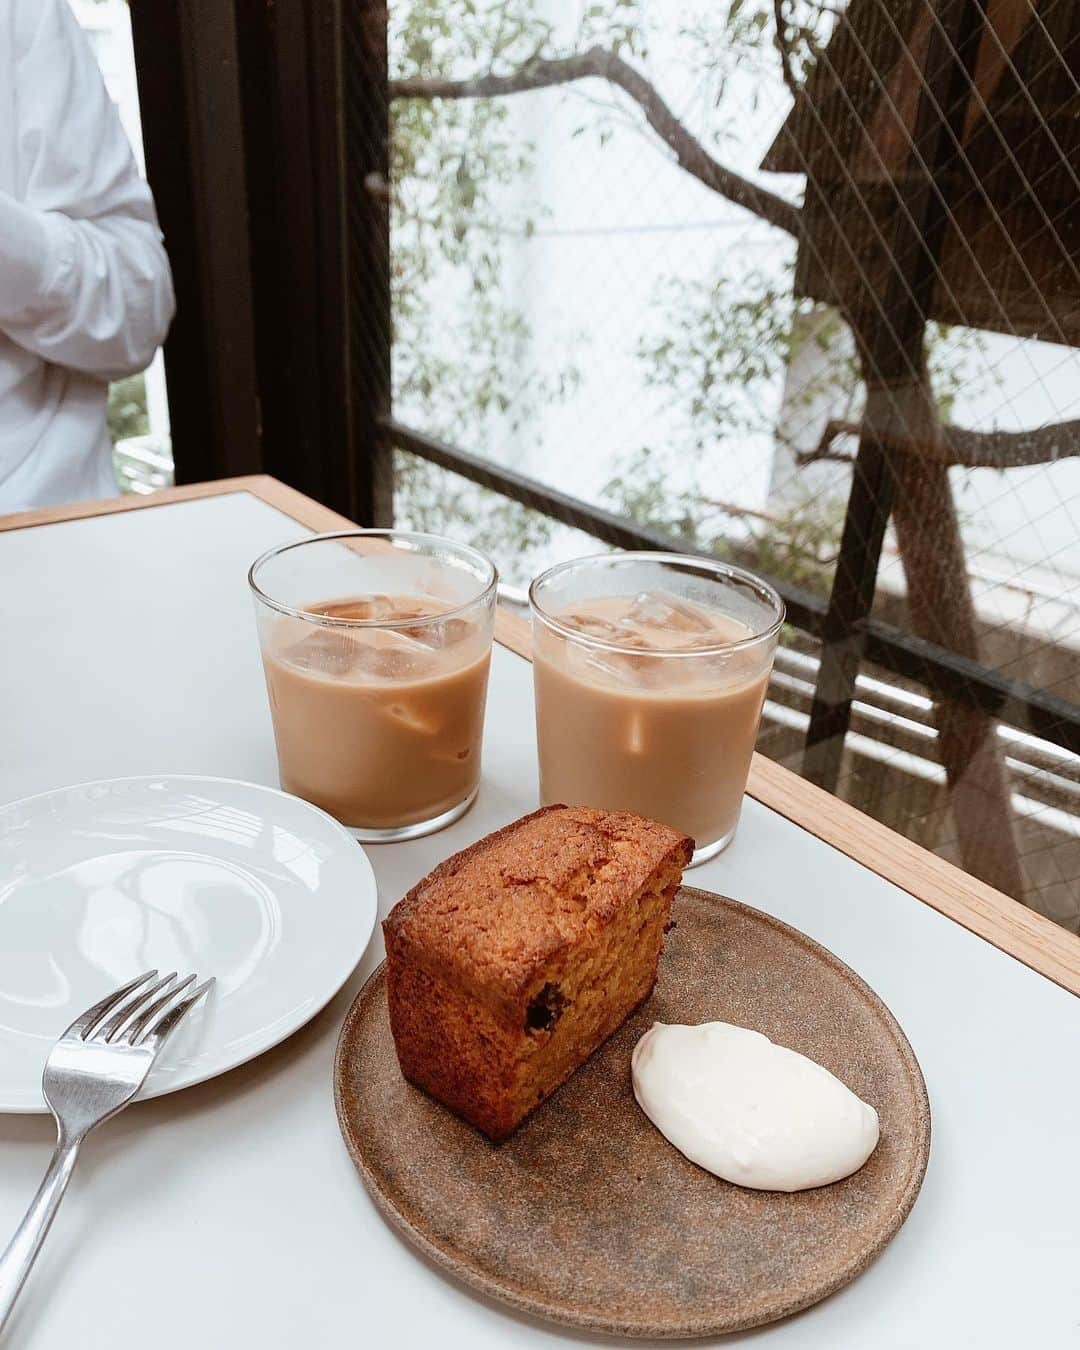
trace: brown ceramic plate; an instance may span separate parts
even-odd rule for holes
[[[496,1146],[402,1078],[391,1039],[382,966],[368,980],[344,1021],[335,1064],[335,1095],[340,1126],[352,1157],[382,1213],[430,1258],[467,1283],[523,1312],[557,1322],[624,1335],[675,1338],[726,1333],[773,1321],[819,1301],[861,1273],[899,1229],[918,1194],[928,1159],[931,1115],[921,1070],[899,1025],[871,989],[841,961],[797,930],[735,901],[684,887],[679,893],[654,995],[507,1142]],[[631,1048],[653,1021],[693,1023],[718,1019],[754,1028],[824,1064],[878,1110],[882,1140],[864,1168],[839,1184],[791,1195],[740,1189],[694,1166],[660,1135],[636,1105],[630,1083]]]

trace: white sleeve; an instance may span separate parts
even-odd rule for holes
[[[89,44],[64,0],[15,0],[15,80],[17,196],[0,193],[0,329],[13,341],[46,360],[109,380],[144,370],[165,337],[174,307],[171,277],[149,188],[141,178],[117,112],[107,93]]]

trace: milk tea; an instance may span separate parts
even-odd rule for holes
[[[479,783],[483,717],[490,655],[490,640],[481,619],[456,617],[403,627],[322,626],[294,617],[277,619],[263,653],[282,787],[324,809],[348,826],[389,829],[429,820],[467,800]],[[426,595],[367,596],[305,606],[308,612],[334,619],[418,620],[444,613],[448,607]]]
[[[537,621],[535,627],[534,678],[542,802],[576,804],[631,811],[660,821],[693,836],[699,849],[731,834],[737,823],[771,667],[772,641],[740,650],[710,650],[754,637],[751,630],[728,616],[659,591],[633,596],[603,596],[579,601],[551,615],[559,624],[581,636],[578,642]],[[588,643],[589,638],[617,645],[619,650]]]

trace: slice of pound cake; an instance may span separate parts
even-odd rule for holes
[[[393,908],[384,923],[390,1020],[398,1057],[404,1075],[496,1140],[505,1137],[595,1050],[652,991],[672,900],[693,849],[693,840],[661,824],[628,813],[550,805],[491,835],[442,863]]]

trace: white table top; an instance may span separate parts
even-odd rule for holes
[[[214,1082],[132,1108],[91,1137],[55,1226],[15,1314],[6,1345],[51,1350],[104,1346],[258,1346],[263,1350],[336,1345],[467,1348],[613,1343],[529,1322],[477,1297],[435,1271],[379,1218],[354,1170],[338,1133],[330,1087],[337,1031],[355,991],[383,954],[377,937],[352,981],[321,1016],[278,1049]],[[693,873],[693,884],[732,895],[801,927],[852,965],[893,1008],[924,1068],[934,1114],[932,1155],[922,1194],[904,1228],[876,1263],[849,1287],[794,1319],[725,1343],[836,1350],[840,1347],[1074,1347],[1080,1344],[1080,1001],[770,810],[748,800],[738,838],[725,856]],[[83,780],[148,772],[196,772],[276,783],[274,751],[245,578],[250,559],[270,545],[306,531],[249,494],[236,494],[0,534],[0,611],[5,639],[0,668],[0,801]],[[488,711],[482,791],[474,809],[454,827],[428,840],[369,849],[379,882],[381,914],[439,859],[536,805],[529,664],[497,648]],[[52,1150],[52,1123],[48,1117],[0,1117],[0,1244],[22,1215]]]

